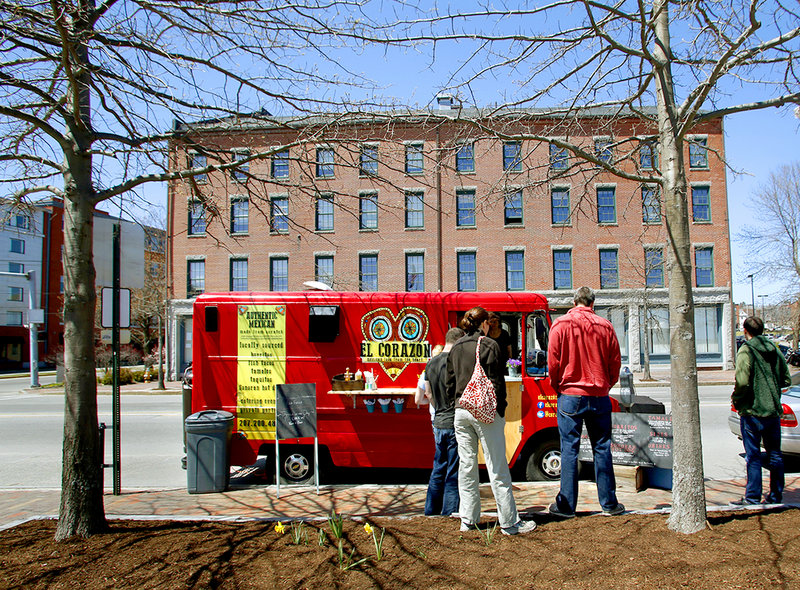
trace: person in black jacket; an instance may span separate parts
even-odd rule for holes
[[[466,312],[459,326],[468,334],[456,342],[448,355],[446,390],[448,398],[456,400],[454,425],[459,457],[459,483],[461,530],[465,531],[477,528],[481,512],[479,488],[478,457],[478,444],[482,445],[487,469],[496,503],[499,523],[503,534],[512,535],[532,531],[537,525],[532,521],[520,521],[513,494],[511,477],[505,453],[505,411],[507,404],[503,367],[500,363],[501,353],[497,343],[490,338],[479,338],[486,335],[490,328],[488,311],[481,307],[475,307]],[[476,350],[480,339],[479,355],[481,366],[494,385],[497,399],[497,407],[493,422],[489,424],[479,421],[468,411],[458,406],[457,402],[469,382],[475,368]]]

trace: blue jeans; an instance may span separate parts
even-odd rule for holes
[[[767,462],[766,466],[770,472],[770,491],[766,498],[767,503],[781,503],[784,486],[784,468],[781,450],[781,440],[780,419],[776,417],[758,417],[744,414],[740,419],[741,433],[746,456],[747,478],[745,500],[752,503],[760,503],[762,492],[762,467],[761,442],[763,442]]]
[[[617,506],[616,485],[610,448],[611,438],[611,400],[607,397],[566,395],[562,394],[558,396],[558,414],[557,418],[561,444],[561,468],[560,491],[556,499],[557,508],[566,513],[575,514],[578,491],[578,455],[583,424],[585,424],[592,446],[596,481],[599,501],[603,510],[612,510]]]
[[[434,428],[435,452],[432,471],[429,481],[425,506],[425,515],[443,515],[447,516],[458,511],[459,506],[458,475],[459,464],[458,447],[454,429],[444,429]]]

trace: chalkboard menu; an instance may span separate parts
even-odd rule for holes
[[[316,383],[306,384],[280,384],[276,386],[276,413],[277,439],[316,437],[317,433],[316,396]]]
[[[611,450],[614,464],[655,467],[672,469],[672,423],[671,414],[627,413],[616,413],[612,413],[612,437]],[[578,460],[591,461],[593,457],[589,438],[584,426]]]

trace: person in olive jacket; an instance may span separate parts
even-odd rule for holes
[[[455,434],[458,445],[459,467],[458,485],[460,498],[459,513],[462,531],[475,529],[480,521],[481,509],[479,486],[478,445],[482,443],[486,465],[497,507],[499,525],[503,534],[514,535],[534,530],[536,524],[531,521],[524,522],[520,520],[512,490],[512,482],[505,451],[505,431],[506,389],[500,350],[496,342],[490,338],[482,338],[480,342],[479,358],[486,375],[494,384],[497,400],[497,407],[493,422],[489,424],[479,421],[468,411],[460,407],[457,402],[469,382],[475,368],[476,350],[480,337],[486,335],[490,328],[488,311],[481,307],[475,307],[466,312],[459,325],[467,334],[454,344],[447,358],[446,392],[449,399],[456,399],[454,423]]]
[[[745,339],[736,356],[735,386],[732,395],[732,402],[740,417],[741,434],[746,456],[747,485],[744,498],[732,503],[736,505],[760,504],[762,495],[762,467],[761,444],[763,444],[768,462],[766,466],[770,472],[770,490],[765,499],[767,503],[782,503],[785,476],[781,448],[781,437],[780,420],[782,416],[781,389],[791,384],[791,378],[787,363],[777,346],[763,335],[764,324],[761,318],[751,316],[746,319],[743,326]]]

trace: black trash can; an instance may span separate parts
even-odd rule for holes
[[[187,487],[189,493],[209,493],[226,491],[229,483],[230,465],[228,447],[232,432],[234,416],[230,412],[219,410],[206,410],[189,415],[185,421],[185,431],[187,443]]]

